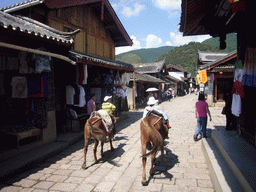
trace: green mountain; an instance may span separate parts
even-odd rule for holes
[[[117,55],[116,56],[116,60],[132,64],[135,63],[150,63],[155,61],[156,59],[165,54],[171,50],[175,48],[176,47],[170,46],[165,46],[157,48],[152,48],[135,50],[124,53]]]
[[[180,46],[179,47],[167,46],[157,48],[143,49],[135,50],[117,55],[116,56],[116,60],[132,64],[137,63],[148,63],[157,61],[161,60],[165,58],[166,64],[167,66],[171,64],[175,65],[191,73],[193,77],[196,75],[196,69],[198,61],[198,50],[202,51],[215,52],[231,52],[237,49],[237,39],[236,34],[227,34],[226,39],[227,48],[224,50],[219,50],[219,37],[214,38],[210,38],[206,40],[201,43],[192,42],[186,45]]]
[[[177,47],[170,51],[164,55],[158,58],[157,61],[162,60],[164,57],[165,59],[167,67],[168,66],[171,64],[181,68],[192,74],[192,78],[196,76],[197,65],[198,61],[198,50],[202,51],[215,52],[225,52],[219,50],[218,47],[213,46],[203,43],[193,42],[189,43],[189,44]]]
[[[227,46],[225,50],[222,50],[226,52],[231,52],[237,49],[237,35],[233,33],[229,34],[227,34],[226,39],[226,46]],[[216,38],[211,38],[204,41],[202,43],[217,47],[219,47],[219,37],[214,37]]]

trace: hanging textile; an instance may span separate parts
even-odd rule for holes
[[[86,102],[85,97],[85,93],[84,88],[80,85],[78,85],[79,91],[80,89],[79,96],[79,103],[74,105],[74,106],[83,107],[85,106]]]
[[[47,72],[51,71],[50,63],[51,61],[51,57],[46,55],[36,54],[34,54],[35,62],[35,69],[37,73],[41,73],[43,71],[47,71]],[[46,49],[42,48],[37,49],[39,50],[46,51]]]
[[[198,72],[199,74],[201,83],[205,84],[208,80],[207,73],[207,71],[206,70]]]
[[[121,78],[121,84],[124,85],[128,85],[130,81],[130,79],[132,75],[132,73],[124,73]]]
[[[17,77],[13,77],[11,82],[12,90],[12,97],[15,98],[27,98],[28,94],[27,81],[26,77],[15,76]]]
[[[28,73],[28,67],[27,56],[27,52],[25,52],[21,51],[19,55],[20,61],[19,69],[19,73],[24,74]]]
[[[241,98],[245,98],[244,89],[242,82],[244,74],[244,73],[243,69],[237,68],[236,70],[235,68],[234,82],[232,90],[233,97],[232,100],[232,106],[231,108],[232,114],[238,117],[241,113],[241,104],[242,106]]]
[[[256,49],[254,48],[248,48],[246,49],[244,65],[243,71],[244,71],[243,81],[243,85],[244,85],[252,87],[256,87]]]
[[[74,100],[75,90],[71,85],[67,85],[66,88],[66,104],[70,105],[74,105]]]
[[[48,97],[49,93],[48,88],[48,76],[44,74],[45,75],[29,75],[27,79],[28,89],[28,97]]]

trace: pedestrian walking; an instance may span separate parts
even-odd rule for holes
[[[207,113],[208,114],[211,122],[211,115],[209,109],[208,104],[205,100],[205,95],[202,93],[200,93],[198,99],[198,100],[195,105],[195,115],[197,119],[197,127],[195,131],[194,138],[195,141],[197,141],[198,134],[201,132],[203,138],[204,137],[205,139],[206,135],[207,117]]]

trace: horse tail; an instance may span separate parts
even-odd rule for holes
[[[147,157],[152,154],[156,152],[157,153],[160,149],[162,153],[164,153],[162,151],[164,143],[164,141],[160,133],[155,129],[156,128],[152,126],[148,121],[144,121],[144,120],[143,118],[142,122],[145,127],[146,127],[149,134],[150,141],[151,141],[153,145],[153,149],[147,153],[141,156],[143,157]],[[163,156],[163,154],[161,155]]]

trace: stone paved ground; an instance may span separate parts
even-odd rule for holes
[[[115,137],[114,146],[117,149],[113,152],[110,151],[109,143],[104,145],[104,157],[100,159],[99,164],[93,164],[93,140],[88,148],[87,161],[88,169],[84,170],[81,167],[83,160],[83,141],[78,142],[68,149],[48,159],[43,163],[22,174],[18,175],[14,178],[0,185],[0,191],[40,192],[47,191],[57,191],[106,192],[110,191],[117,192],[131,191],[129,192],[144,191],[157,191],[161,192],[170,191],[189,191],[210,192],[214,190],[203,154],[201,148],[201,140],[194,142],[193,135],[196,125],[196,119],[194,113],[194,105],[197,100],[197,95],[194,94],[176,98],[170,102],[162,102],[170,118],[170,123],[172,127],[169,134],[169,138],[165,142],[166,163],[163,162],[159,153],[157,159],[158,163],[155,167],[156,175],[150,178],[149,174],[150,158],[147,162],[147,175],[149,182],[148,186],[141,186],[141,179],[142,171],[141,150],[139,125],[141,120],[143,109],[126,113],[126,120],[118,123],[118,132]],[[208,123],[208,129],[219,129],[223,128],[225,121],[224,116],[220,114],[221,108],[219,107],[210,108],[214,120]]]

